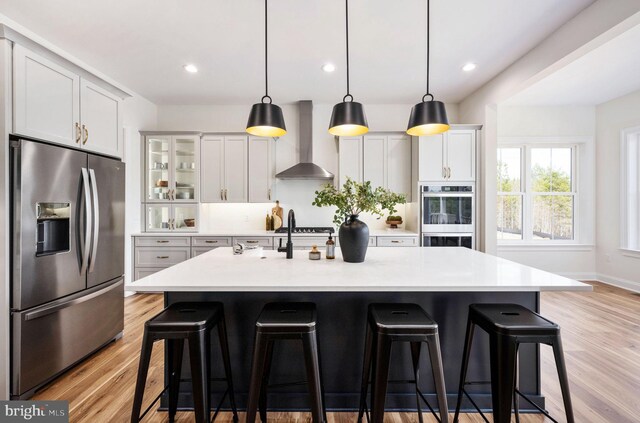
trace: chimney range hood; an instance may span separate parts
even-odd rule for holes
[[[313,154],[312,150],[313,132],[312,114],[313,106],[312,101],[307,100],[299,102],[299,132],[300,158],[299,163],[277,174],[275,178],[282,179],[315,180],[332,180],[335,176],[325,169],[313,163]]]

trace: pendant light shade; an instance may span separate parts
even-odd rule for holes
[[[364,134],[368,132],[368,124],[362,104],[351,99],[351,101],[344,101],[335,105],[332,112],[329,129],[329,133],[335,136],[352,136]]]
[[[426,93],[423,97],[421,102],[413,106],[411,112],[406,133],[413,136],[432,135],[439,134],[448,131],[450,127],[448,120],[444,103],[440,101],[436,101],[429,90],[430,62],[430,0],[427,0],[426,17],[427,22],[426,39],[427,48],[426,57],[426,70],[427,76]],[[426,101],[427,97],[431,99]]]
[[[433,98],[428,101],[423,101],[413,106],[410,116],[408,126],[407,133],[412,136],[433,135],[442,133],[448,131],[450,127],[448,120],[444,103],[439,101],[435,101]]]
[[[355,136],[367,133],[369,129],[363,106],[361,103],[353,101],[353,97],[349,91],[350,86],[349,75],[349,29],[348,0],[345,0],[346,11],[345,15],[346,27],[346,56],[347,88],[347,93],[344,97],[342,102],[335,105],[333,109],[328,132],[335,136]]]
[[[287,132],[282,111],[280,107],[272,103],[272,99],[268,94],[268,27],[267,0],[264,1],[265,30],[265,94],[262,98],[260,103],[254,104],[251,109],[246,128],[246,132],[252,135],[264,137],[280,137],[286,134]]]
[[[246,132],[252,135],[264,137],[281,137],[287,133],[282,110],[279,106],[271,103],[257,103],[252,106],[247,124]]]

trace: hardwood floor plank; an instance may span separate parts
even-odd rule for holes
[[[576,421],[594,423],[634,423],[639,421],[640,411],[640,296],[621,289],[594,282],[594,293],[560,292],[541,293],[541,313],[561,326]],[[123,338],[109,345],[74,368],[37,393],[34,399],[46,400],[63,399],[69,401],[71,422],[83,423],[128,422],[130,416],[144,322],[162,309],[164,299],[158,294],[137,295],[125,298],[125,329]],[[560,422],[564,422],[564,410],[552,352],[549,348],[541,347],[542,389],[547,399],[547,408]],[[163,388],[163,350],[160,342],[154,348],[145,394],[144,408]],[[269,412],[269,422],[286,423],[312,422],[309,413],[287,413]],[[414,413],[402,413],[390,412],[385,415],[385,423],[418,423],[418,416]],[[357,413],[328,413],[329,423],[355,422]],[[167,413],[151,411],[145,419],[145,423],[168,423]],[[521,415],[521,423],[539,423],[551,421],[538,414]],[[482,418],[476,413],[462,415],[461,423],[482,423]],[[178,423],[193,422],[193,412],[179,412],[176,419]],[[233,422],[231,413],[222,413],[217,421],[227,423]],[[435,418],[429,413],[423,413],[424,422],[436,422]],[[240,413],[241,421],[245,414]]]

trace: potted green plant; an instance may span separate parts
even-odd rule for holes
[[[395,229],[397,229],[399,224],[400,226],[403,222],[402,217],[400,216],[395,216],[391,215],[386,218],[386,224],[390,225],[390,228]]]
[[[340,190],[331,184],[327,184],[319,191],[314,192],[316,196],[312,204],[318,207],[333,206],[337,208],[334,214],[334,223],[339,226],[339,237],[341,250],[344,261],[356,263],[363,262],[365,258],[369,240],[369,228],[365,223],[358,219],[359,215],[364,212],[375,215],[381,218],[387,213],[391,215],[397,212],[396,205],[406,203],[406,198],[404,194],[397,194],[383,187],[372,188],[370,181],[360,183],[348,178]]]

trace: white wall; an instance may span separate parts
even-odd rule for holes
[[[595,149],[596,121],[595,106],[590,106],[498,106],[497,123],[498,145],[523,142],[532,143],[544,143],[565,142],[578,144],[578,191],[579,197],[575,219],[578,230],[573,245],[548,247],[530,245],[526,246],[512,245],[497,245],[497,255],[504,258],[545,270],[577,278],[587,279],[594,278],[596,273],[594,240],[595,236],[595,163],[594,157]]]
[[[251,105],[231,106],[218,105],[200,106],[171,106],[158,106],[158,130],[197,130],[207,132],[244,132],[248,115]],[[277,180],[276,185],[276,195],[284,209],[293,208],[296,212],[296,218],[298,226],[323,226],[332,224],[333,208],[318,208],[311,205],[315,191],[324,184],[319,181],[291,181]],[[273,205],[269,204],[208,204],[202,206],[200,219],[203,232],[209,230],[234,228],[243,229],[263,229],[265,217]],[[333,104],[314,104],[313,115],[313,161],[336,175],[338,174],[338,157],[337,142],[327,131]],[[298,133],[298,108],[296,104],[287,104],[282,106],[288,133],[276,142],[276,171],[280,172],[298,163],[299,140]],[[364,105],[371,131],[405,131],[412,105]],[[458,115],[457,104],[447,104],[447,112],[451,123],[458,123]],[[368,216],[361,216],[373,229],[385,227],[384,221]],[[406,210],[401,206],[398,214],[404,216]]]
[[[640,90],[633,93],[597,106],[596,112],[597,126],[596,146],[597,162],[597,236],[596,263],[599,279],[604,281],[634,289],[640,292],[640,258],[627,255],[620,249],[620,144],[621,130],[632,127],[640,126]]]
[[[484,251],[495,254],[496,250],[495,200],[496,190],[495,182],[496,174],[495,152],[497,137],[495,107],[516,93],[559,69],[640,22],[640,0],[598,0],[570,20],[541,43],[459,104],[459,118],[462,122],[483,124],[483,132],[478,150],[479,162],[478,182],[479,188],[479,244]]]
[[[124,138],[125,142],[124,149],[124,160],[126,164],[125,225],[125,281],[129,282],[131,278],[131,248],[130,235],[140,231],[141,225],[141,180],[142,176],[141,167],[141,138],[139,134],[139,130],[150,130],[155,129],[157,122],[157,106],[139,95],[134,94],[124,101],[123,114]]]

